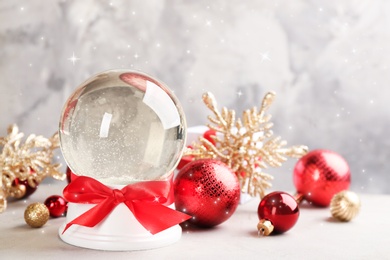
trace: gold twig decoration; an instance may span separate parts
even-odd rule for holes
[[[1,148],[0,161],[0,213],[6,209],[8,196],[19,198],[23,197],[27,188],[23,185],[15,185],[15,179],[22,181],[27,180],[28,185],[35,188],[45,177],[50,176],[56,179],[63,180],[67,176],[59,171],[61,164],[52,164],[53,151],[59,147],[59,141],[58,132],[48,139],[41,136],[37,136],[32,134],[27,137],[24,143],[22,143],[23,133],[19,132],[18,128],[15,124],[8,127],[8,135],[5,137],[0,137],[0,150]]]
[[[193,144],[193,149],[186,148],[184,155],[192,155],[196,159],[207,158],[214,159],[218,159],[227,164],[236,174],[240,182],[242,191],[254,196],[258,195],[262,198],[265,194],[265,189],[270,188],[271,184],[272,176],[261,170],[269,166],[274,167],[280,167],[283,162],[287,160],[286,156],[299,158],[307,153],[308,148],[302,145],[285,148],[286,142],[279,137],[274,137],[271,129],[273,125],[270,121],[271,115],[266,113],[276,96],[272,91],[266,94],[258,112],[256,107],[243,112],[242,121],[240,118],[236,119],[235,110],[229,110],[224,106],[220,113],[217,108],[217,103],[215,98],[212,93],[208,92],[203,95],[203,100],[206,105],[213,113],[215,117],[207,116],[210,123],[206,125],[217,133],[211,136],[212,142],[203,137],[199,137],[199,142]]]

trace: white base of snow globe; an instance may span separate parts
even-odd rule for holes
[[[63,233],[65,226],[74,219],[93,207],[96,204],[84,204],[68,203],[68,208],[66,222],[59,228],[59,235],[62,240],[67,243],[76,246],[92,249],[114,251],[122,251],[143,250],[157,248],[169,245],[175,243],[180,239],[182,231],[180,226],[176,225],[172,227],[153,235],[146,230],[137,220],[125,204],[121,203],[99,224],[92,228],[76,225],[69,227],[67,231]]]

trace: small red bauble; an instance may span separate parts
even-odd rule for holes
[[[346,190],[349,188],[351,179],[349,167],[347,163],[341,156],[334,152],[325,150],[314,150],[302,157],[297,163],[294,169],[294,183],[297,190],[298,196],[301,196],[308,201],[318,206],[329,206],[331,200],[334,195],[342,190]]]
[[[205,132],[204,131],[203,137],[214,145],[216,144],[214,139],[212,138],[216,136],[216,131],[212,129],[210,129],[208,130]]]
[[[258,207],[258,216],[260,221],[258,225],[259,233],[266,235],[268,235],[273,231],[276,233],[282,233],[287,231],[293,227],[297,221],[299,216],[299,208],[297,203],[295,199],[290,195],[284,192],[272,192],[264,197],[261,201]]]
[[[20,189],[24,190],[24,193],[19,197],[16,198],[19,199],[24,199],[28,197],[35,192],[38,187],[38,184],[34,181],[36,185],[33,188],[28,182],[28,180],[24,180],[22,181],[18,178],[17,178],[12,182],[12,186],[17,187]],[[25,187],[22,187],[23,186]]]
[[[53,217],[58,217],[65,216],[67,211],[67,201],[62,197],[58,195],[52,195],[46,199],[44,203],[49,210],[50,216]]]
[[[176,209],[192,216],[189,222],[200,227],[211,227],[220,224],[228,219],[235,211],[239,202],[240,194],[240,186],[237,178],[230,168],[220,161],[208,159],[202,159],[188,163],[185,167],[181,169],[176,178],[174,183],[175,203]]]
[[[15,198],[20,199],[24,199],[28,197],[36,191],[38,187],[38,184],[34,179],[35,187],[33,187],[29,184],[27,179],[23,180],[18,179],[20,178],[15,178],[13,182],[12,181],[12,186],[22,190],[23,192],[19,195],[22,195]],[[32,174],[36,172],[30,168],[29,169],[29,174]]]

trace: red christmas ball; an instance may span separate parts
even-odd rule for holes
[[[228,219],[235,211],[239,202],[240,194],[240,186],[237,178],[230,168],[220,161],[208,159],[201,159],[189,163],[183,168],[179,172],[175,180],[174,186],[175,202],[176,209],[192,216],[189,222],[200,227],[211,227],[220,224]]]
[[[212,129],[207,130],[205,133],[204,131],[203,137],[214,145],[216,144],[213,138],[215,135],[216,137],[216,131]]]
[[[269,221],[272,226],[271,230],[269,230],[269,234],[273,230],[276,233],[282,233],[287,231],[293,227],[296,223],[298,219],[299,215],[299,208],[297,203],[295,199],[290,195],[284,192],[272,192],[264,197],[261,201],[258,207],[258,216],[260,221],[259,225],[260,227],[263,223],[266,227],[267,225],[266,221]]]
[[[16,198],[19,199],[24,199],[28,197],[35,192],[38,186],[37,182],[34,181],[36,185],[33,188],[28,182],[28,180],[23,180],[23,181],[18,178],[17,178],[12,182],[12,186],[17,187],[25,191],[22,196]],[[23,186],[25,187],[20,187]]]
[[[65,216],[67,211],[67,201],[62,197],[58,195],[52,195],[46,199],[44,203],[49,210],[50,216],[55,218],[58,217]]]
[[[347,190],[350,185],[351,176],[349,167],[347,163],[341,156],[334,152],[325,150],[314,150],[302,157],[297,163],[294,169],[294,183],[298,193],[298,195],[302,195],[307,201],[319,206],[329,206],[332,197],[337,193],[343,190]]]
[[[12,186],[22,190],[25,191],[18,197],[15,198],[20,199],[24,199],[28,197],[35,192],[38,187],[39,182],[38,184],[34,179],[35,186],[36,187],[34,187],[29,184],[27,179],[23,180],[18,179],[20,178],[15,178],[13,182],[12,181]],[[36,172],[30,168],[29,169],[29,174],[32,174]]]

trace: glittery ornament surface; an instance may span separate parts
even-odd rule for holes
[[[175,97],[164,84],[142,73],[120,70],[101,73],[82,84],[67,101],[63,111],[60,123],[60,134],[61,148],[66,161],[74,174],[92,177],[106,184],[127,184],[133,182],[159,179],[172,172],[180,158],[185,141],[185,121],[183,112]]]
[[[233,214],[237,207],[240,196],[240,188],[238,180],[234,173],[223,163],[217,160],[205,159],[201,159],[190,163],[180,170],[175,180],[175,184],[174,188],[175,194],[175,201],[176,209],[194,217],[188,221],[198,226],[209,227],[217,225],[227,220]]]
[[[27,224],[32,227],[36,228],[41,227],[48,221],[49,217],[49,211],[47,207],[43,204],[41,203],[34,203],[29,205],[26,209],[24,213],[24,217]]]
[[[294,183],[298,193],[303,195],[303,198],[319,206],[329,206],[331,200],[334,195],[340,191],[348,189],[350,184],[350,172],[348,164],[341,156],[334,152],[325,150],[315,150],[310,152],[298,161],[294,169]]]

